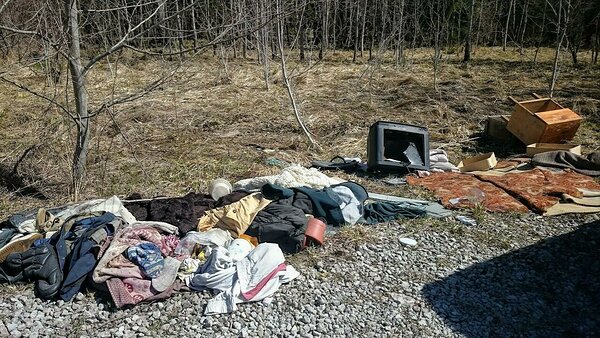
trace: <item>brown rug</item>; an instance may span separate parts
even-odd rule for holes
[[[527,212],[528,208],[505,191],[491,183],[485,182],[472,175],[459,173],[433,173],[429,176],[420,178],[409,176],[407,180],[409,184],[422,186],[434,192],[441,201],[444,206],[448,208],[473,208],[477,203],[481,203],[488,211],[503,212],[511,211],[522,212]],[[478,199],[479,191],[483,192],[482,200]]]
[[[574,172],[553,172],[537,168],[529,171],[516,173],[508,173],[502,176],[498,176],[476,175],[480,180],[490,182],[515,196],[533,210],[537,212],[543,213],[556,204],[561,200],[564,193],[574,197],[582,197],[582,193],[577,188],[585,188],[595,190],[600,190],[600,185],[594,182],[593,178]]]

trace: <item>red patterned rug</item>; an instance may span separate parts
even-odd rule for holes
[[[563,193],[576,197],[582,197],[581,192],[576,188],[585,188],[595,190],[600,190],[600,185],[596,183],[591,177],[581,174],[573,172],[553,172],[537,168],[530,171],[515,173],[508,173],[503,176],[496,176],[476,175],[481,180],[490,182],[510,193],[511,195],[516,196],[534,211],[542,213],[559,202]]]
[[[445,207],[450,208],[473,208],[476,203],[481,203],[488,211],[503,212],[511,211],[524,212],[528,211],[527,207],[500,188],[491,183],[485,182],[472,175],[459,173],[449,172],[447,173],[433,173],[429,176],[423,178],[411,177],[406,178],[409,184],[422,186],[435,193]],[[482,197],[480,192],[484,192]]]
[[[526,212],[530,209],[541,214],[559,202],[563,193],[576,197],[581,197],[581,192],[576,188],[585,188],[595,190],[600,190],[600,185],[595,183],[593,179],[587,176],[573,172],[553,172],[536,168],[529,171],[521,171],[514,173],[508,173],[502,176],[480,175],[474,175],[459,173],[433,173],[425,178],[407,177],[408,184],[422,186],[435,193],[445,207],[450,208],[473,208],[476,203],[480,203],[489,211],[504,212],[509,211]]]

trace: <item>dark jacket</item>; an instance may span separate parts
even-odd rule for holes
[[[258,213],[250,226],[245,233],[258,239],[259,243],[277,243],[284,253],[295,253],[301,251],[303,247],[307,222],[307,218],[303,210],[293,205],[294,197],[273,202]]]
[[[308,196],[312,202],[313,216],[319,218],[324,218],[329,225],[338,226],[344,223],[343,215],[339,205],[335,200],[331,198],[330,194],[336,194],[331,188],[326,188],[322,190],[317,190],[306,187],[300,187],[298,188],[293,188],[294,191],[302,193]]]
[[[51,299],[56,295],[60,288],[63,276],[58,262],[58,258],[54,247],[47,242],[43,242],[40,246],[31,248],[23,252],[10,254],[7,258],[0,266],[0,283],[13,283],[25,280],[31,280],[35,281],[35,286],[34,291],[37,297],[45,299]]]
[[[112,236],[117,228],[121,227],[123,220],[108,212],[96,217],[91,217],[82,219],[75,222],[69,229],[61,228],[61,232],[57,232],[56,245],[58,253],[59,263],[63,271],[64,279],[61,286],[59,296],[66,301],[70,301],[78,292],[88,276],[90,276],[98,261],[97,254],[101,245],[107,240],[108,236]]]

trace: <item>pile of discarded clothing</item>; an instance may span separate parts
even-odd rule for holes
[[[121,201],[115,196],[105,200],[93,200],[78,204],[15,214],[0,224],[0,283],[35,282],[35,294],[41,298],[71,300],[83,287],[107,292],[118,308],[143,302],[167,298],[175,292],[187,290],[197,291],[210,290],[217,294],[207,305],[205,314],[234,312],[238,303],[261,300],[274,294],[282,284],[292,280],[300,274],[285,262],[285,254],[296,253],[311,245],[322,245],[326,228],[361,222],[372,223],[403,217],[417,217],[432,213],[443,214],[444,209],[431,203],[409,200],[366,203],[368,192],[358,183],[333,180],[315,169],[307,169],[296,165],[285,168],[279,175],[249,179],[237,182],[233,191],[226,189],[215,196],[193,193],[182,197],[142,199],[138,194]]]

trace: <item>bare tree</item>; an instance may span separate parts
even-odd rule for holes
[[[282,79],[287,92],[294,115],[300,127],[312,145],[318,145],[307,128],[302,120],[297,102],[296,101],[295,94],[287,71],[285,51],[283,39],[283,16],[284,12],[283,7],[282,0],[276,0],[276,9],[278,17],[276,27],[277,25],[277,43],[280,55],[280,62],[282,74]]]
[[[67,13],[66,27],[67,35],[67,42],[69,47],[68,56],[68,61],[73,89],[73,94],[75,99],[76,113],[74,120],[77,128],[77,132],[73,162],[73,186],[76,198],[78,193],[82,187],[85,177],[87,156],[89,148],[90,128],[90,117],[88,109],[88,96],[86,88],[86,74],[93,65],[89,63],[86,70],[82,65],[81,56],[80,35],[79,31],[78,6],[77,0],[64,0],[65,8],[65,13]]]
[[[513,11],[515,0],[509,0],[509,6],[505,24],[504,34],[503,43],[502,47],[504,52],[506,49],[508,37],[509,27],[510,19],[512,10]]]
[[[471,58],[471,48],[472,34],[473,22],[475,7],[475,0],[470,0],[469,13],[469,19],[468,30],[467,34],[465,38],[465,47],[463,61],[465,62],[469,62]]]
[[[100,35],[112,42],[105,48],[97,52],[99,46],[87,46],[85,62],[82,53],[84,49],[82,31],[82,22],[89,26],[89,21],[81,19],[81,4],[76,0],[49,0],[40,8],[31,10],[31,16],[22,18],[23,25],[44,21],[48,18],[55,18],[54,7],[56,1],[62,4],[62,12],[58,13],[58,17],[65,16],[62,25],[58,22],[52,30],[39,25],[26,28],[17,27],[10,19],[10,25],[0,25],[0,31],[26,36],[49,46],[53,49],[53,53],[64,58],[68,64],[72,93],[64,92],[66,100],[60,100],[56,94],[48,95],[28,87],[4,73],[0,73],[0,80],[15,86],[49,102],[59,108],[76,126],[76,136],[72,164],[72,185],[74,197],[78,197],[86,178],[86,165],[90,144],[91,123],[96,116],[115,105],[139,99],[170,79],[181,64],[177,63],[170,69],[165,69],[157,78],[136,91],[125,93],[119,96],[109,98],[94,107],[90,107],[87,87],[87,80],[96,65],[124,49],[128,49],[149,55],[161,56],[181,55],[187,52],[199,50],[226,40],[226,34],[240,23],[233,23],[219,27],[219,33],[214,35],[214,39],[203,45],[186,50],[181,42],[177,53],[154,52],[136,47],[143,45],[139,42],[150,32],[166,32],[167,37],[159,35],[158,40],[171,39],[171,31],[176,32],[174,39],[180,40],[184,30],[180,15],[196,5],[194,1],[166,10],[167,0],[140,2],[128,5],[126,1],[104,2],[104,8],[89,8],[84,12],[99,15],[97,22],[114,19],[112,13],[119,12],[128,27],[124,30],[117,25],[116,31],[123,34],[111,39],[108,33],[116,30],[90,34],[89,43],[94,44],[94,37]],[[0,15],[9,5],[11,0],[7,0],[0,8]],[[74,101],[75,105],[74,109],[70,109],[70,100]],[[170,45],[170,41],[163,44]]]
[[[526,0],[523,6],[523,12],[521,16],[521,19],[519,27],[520,36],[519,39],[519,51],[520,55],[524,55],[524,44],[525,34],[527,27],[528,18],[529,0]]]
[[[469,62],[474,45],[502,46],[505,51],[509,40],[517,43],[522,54],[529,43],[537,47],[534,59],[536,63],[539,49],[550,45],[555,48],[552,76],[549,80],[549,93],[553,95],[559,74],[562,49],[570,50],[573,63],[582,62],[577,58],[581,50],[591,49],[591,63],[596,63],[600,49],[600,3],[596,0],[411,0],[288,0],[201,1],[197,0],[0,0],[0,54],[7,58],[14,56],[22,67],[32,64],[40,65],[45,73],[47,88],[34,90],[18,79],[10,69],[0,70],[0,79],[51,103],[72,121],[76,134],[73,150],[72,171],[74,192],[79,192],[84,181],[90,138],[90,129],[95,117],[117,104],[137,99],[166,81],[172,72],[168,70],[134,93],[124,93],[103,100],[87,89],[87,81],[98,63],[107,63],[124,49],[159,59],[175,60],[175,67],[183,61],[184,56],[211,46],[227,77],[230,54],[237,58],[240,42],[243,54],[256,52],[267,91],[271,82],[271,63],[280,61],[288,96],[299,124],[310,139],[310,134],[302,122],[293,86],[294,71],[288,72],[285,53],[299,52],[301,61],[306,57],[310,64],[312,52],[318,45],[320,59],[325,58],[328,50],[348,50],[354,63],[369,48],[369,62],[379,65],[386,51],[394,50],[396,65],[409,63],[414,59],[415,51],[421,47],[432,47],[433,86],[437,89],[443,47],[465,45],[463,61]]]
[[[394,12],[394,21],[393,25],[396,26],[396,22],[395,19],[397,14],[399,17],[397,25],[398,29],[397,30],[396,49],[395,54],[396,52],[396,67],[403,59],[403,54],[404,32],[403,30],[404,26],[404,14],[405,0],[401,0],[399,7],[399,15],[395,9]]]
[[[431,2],[429,7],[430,9],[431,31],[432,31],[433,39],[434,50],[432,59],[433,61],[433,80],[434,88],[437,92],[438,86],[437,84],[439,68],[442,56],[441,48],[442,38],[442,31],[444,26],[445,0],[436,0]]]
[[[558,0],[557,8],[556,9],[549,3],[557,18],[556,25],[556,45],[554,58],[553,65],[553,69],[549,85],[549,96],[553,97],[555,86],[558,78],[559,72],[559,65],[560,55],[562,44],[565,38],[568,25],[569,16],[571,5],[571,0]]]

